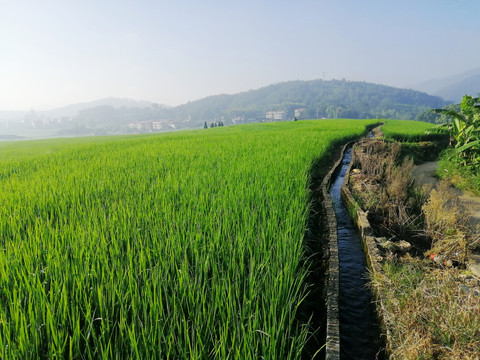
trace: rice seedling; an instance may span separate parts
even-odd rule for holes
[[[434,141],[445,138],[444,134],[432,133],[436,125],[430,123],[405,120],[385,120],[385,124],[382,126],[382,130],[386,139],[388,139],[405,142]]]
[[[157,135],[43,141],[0,144],[0,359],[97,358],[186,359],[299,359],[310,333],[309,325],[295,322],[297,310],[309,290],[305,279],[308,269],[300,266],[303,251],[302,244],[309,208],[308,186],[310,167],[315,159],[329,155],[333,142],[359,136],[372,121],[324,121],[262,124]]]

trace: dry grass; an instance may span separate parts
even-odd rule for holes
[[[424,192],[429,192],[430,194],[426,202],[422,207],[422,209],[425,215],[425,229],[432,238],[434,242],[441,239],[446,235],[454,233],[462,222],[459,211],[458,198],[456,197],[448,191],[449,185],[446,181],[441,181],[437,189],[428,190],[424,188]]]
[[[432,241],[431,248],[425,255],[430,255],[439,263],[450,266],[457,262],[462,267],[465,263],[469,244],[473,238],[465,225],[468,220],[459,210],[459,199],[449,191],[449,183],[443,180],[436,189],[431,190],[428,199],[422,207],[425,219],[425,231]]]
[[[385,319],[386,327],[391,334],[392,348],[391,358],[396,359],[478,359],[480,352],[480,289],[477,282],[464,274],[458,269],[440,269],[434,268],[424,261],[407,256],[397,261],[384,263],[382,274],[376,274],[372,280],[372,284],[381,295],[388,315]]]
[[[371,224],[376,230],[377,236],[384,236],[398,240],[402,239],[410,242],[413,236],[412,231],[418,224],[419,207],[418,198],[410,195],[413,182],[410,174],[414,164],[410,158],[401,159],[401,143],[386,143],[380,140],[373,140],[358,144],[355,150],[355,170],[350,178],[352,193],[365,211],[369,212],[376,222]]]
[[[377,141],[360,145],[356,150],[357,169],[353,172],[350,183],[353,191],[364,209],[374,214],[373,219],[379,222],[377,229],[383,230],[382,236],[390,236],[398,240],[403,238],[417,246],[416,256],[386,253],[381,272],[372,275],[372,285],[382,302],[385,329],[390,335],[391,359],[480,359],[480,289],[478,279],[473,278],[462,270],[471,236],[464,227],[466,220],[458,210],[458,199],[450,195],[447,184],[442,184],[436,190],[424,189],[423,193],[414,189],[410,176],[413,165],[411,160],[400,161],[400,144],[389,144]],[[411,235],[424,234],[423,241]],[[436,261],[432,261],[424,255],[431,255]]]

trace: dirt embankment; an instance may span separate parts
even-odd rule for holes
[[[434,167],[430,162],[416,167],[411,160],[402,159],[401,144],[388,144],[379,139],[356,144],[352,168],[349,178],[349,186],[354,204],[349,207],[354,215],[365,212],[366,222],[363,226],[373,229],[373,236],[365,236],[367,256],[372,263],[372,286],[377,296],[377,302],[389,353],[393,359],[439,358],[476,359],[480,351],[480,312],[480,282],[472,273],[471,264],[475,264],[475,253],[478,249],[477,234],[469,225],[475,225],[475,220],[466,221],[467,210],[473,216],[478,208],[475,202],[458,200],[454,190],[444,184],[439,184],[432,175]],[[427,187],[416,186],[424,183],[432,183]]]

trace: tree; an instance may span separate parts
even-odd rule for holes
[[[208,126],[206,120],[204,123],[204,127],[202,128],[207,129],[208,129]]]
[[[425,111],[418,113],[415,119],[417,121],[427,122],[430,123],[434,124],[436,123],[438,124],[441,118],[441,115],[437,113],[434,113],[430,110],[425,110]]]

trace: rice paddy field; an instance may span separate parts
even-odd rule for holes
[[[0,359],[51,359],[56,358],[97,359],[299,359],[312,330],[309,324],[297,321],[299,307],[310,288],[306,281],[307,267],[302,266],[303,242],[309,211],[309,183],[312,164],[318,158],[331,156],[333,143],[357,137],[375,120],[319,120],[285,123],[256,124],[168,134],[0,143]]]
[[[406,120],[399,121],[387,119],[389,120],[384,120],[384,124],[381,129],[384,134],[385,138],[400,141],[412,141],[414,142],[426,140],[430,140],[442,138],[444,135],[432,132],[436,125],[431,123],[422,122]]]

